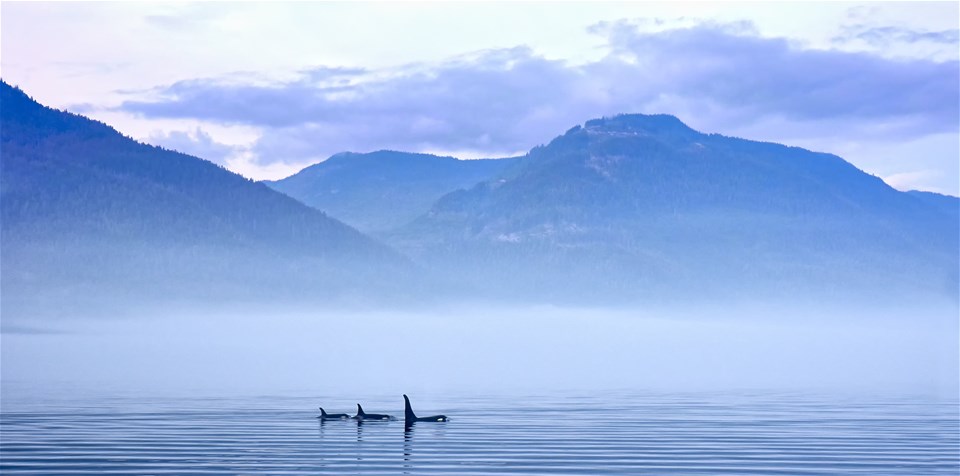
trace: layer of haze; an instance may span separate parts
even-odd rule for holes
[[[238,396],[247,395],[332,395],[345,398],[367,394],[561,394],[567,391],[633,390],[638,391],[758,390],[905,393],[956,399],[958,384],[958,342],[955,304],[937,309],[850,313],[765,309],[661,311],[607,311],[546,308],[418,313],[246,313],[156,316],[133,320],[101,319],[60,321],[45,330],[8,326],[2,335],[2,374],[4,398],[22,399],[42,395]]]

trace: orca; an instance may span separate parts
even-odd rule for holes
[[[417,417],[412,409],[408,396],[404,393],[403,397],[405,402],[405,425],[410,425],[416,422],[446,422],[450,420],[446,415],[437,415],[426,417]]]
[[[321,414],[316,418],[320,418],[322,420],[346,420],[350,418],[346,413],[330,414],[326,413],[322,407],[319,407]]]
[[[357,407],[357,415],[353,419],[357,420],[362,422],[367,420],[374,421],[389,421],[396,420],[396,418],[392,416],[384,414],[365,413],[362,408],[358,402]]]

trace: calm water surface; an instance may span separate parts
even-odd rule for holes
[[[315,397],[92,399],[78,401],[4,398],[0,430],[0,471],[4,474],[289,474],[621,474],[684,475],[688,474],[953,475],[960,473],[960,431],[957,402],[915,399],[833,398],[777,394],[707,395],[609,394],[573,397],[413,397],[415,409],[424,414],[445,413],[453,419],[448,423],[421,423],[406,432],[402,421],[358,424],[352,421],[318,422],[315,408],[322,404],[329,412],[354,412],[344,397]],[[399,396],[362,399],[366,411],[390,413],[402,418],[402,401]]]

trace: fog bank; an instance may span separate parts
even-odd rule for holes
[[[64,320],[47,329],[6,326],[2,335],[3,398],[26,398],[34,394],[64,392],[118,393],[140,395],[337,395],[345,398],[367,394],[496,394],[618,390],[653,391],[734,390],[738,389],[920,393],[955,398],[958,393],[958,328],[953,305],[934,310],[852,314],[838,312],[765,310],[607,311],[583,309],[529,308],[436,311],[428,313],[357,312],[353,313],[212,313],[145,316],[140,319],[104,319]]]

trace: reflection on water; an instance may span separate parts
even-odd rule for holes
[[[412,449],[413,425],[405,425],[404,432],[404,465],[403,463],[404,474],[410,474],[410,470],[412,469],[411,461]]]
[[[895,475],[958,474],[958,403],[932,400],[836,398],[775,394],[608,394],[503,399],[499,397],[433,398],[428,406],[453,417],[451,422],[404,425],[404,421],[324,421],[315,419],[316,398],[274,397],[243,399],[103,399],[83,401],[4,401],[0,430],[3,474],[358,474],[746,474]],[[401,407],[394,397],[370,401],[372,408],[391,410]]]

